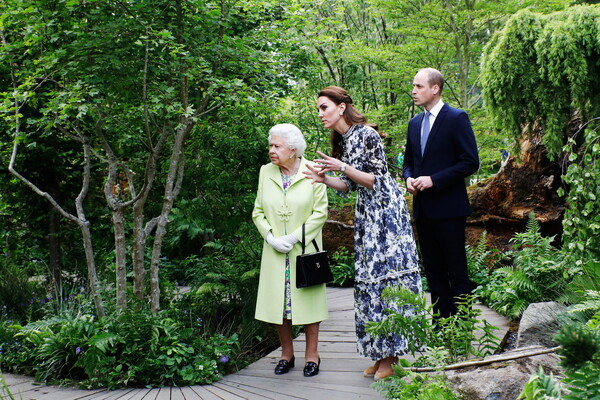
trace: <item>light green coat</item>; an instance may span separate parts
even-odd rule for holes
[[[261,166],[256,200],[252,216],[255,224],[264,240],[255,318],[272,324],[283,324],[285,281],[285,254],[277,252],[265,241],[270,230],[275,238],[287,234],[292,234],[301,241],[302,237],[302,224],[305,224],[306,253],[314,252],[315,248],[310,242],[315,239],[322,250],[322,240],[321,231],[327,217],[328,200],[325,185],[318,183],[314,184],[304,177],[303,171],[307,170],[305,158],[301,158],[300,168],[289,187],[284,193],[279,167],[271,163]],[[292,324],[301,325],[317,322],[327,319],[328,313],[325,284],[300,289],[296,289],[296,256],[302,252],[301,243],[297,242],[289,253],[291,272],[291,290]]]

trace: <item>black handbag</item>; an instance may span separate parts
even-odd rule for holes
[[[305,254],[305,227],[303,223],[302,230],[302,254],[297,256],[296,261],[296,288],[303,288],[325,283],[329,282],[333,280],[333,275],[330,268],[326,251],[320,251],[316,242],[313,238],[312,242],[316,249],[316,253]]]

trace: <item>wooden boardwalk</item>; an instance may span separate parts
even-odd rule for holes
[[[322,360],[320,374],[314,377],[306,378],[301,373],[305,362],[303,357],[305,344],[303,334],[295,339],[296,367],[287,374],[279,376],[274,375],[273,370],[280,356],[280,348],[242,370],[226,376],[220,381],[210,385],[148,389],[96,390],[83,390],[37,384],[29,377],[5,374],[4,378],[14,398],[18,400],[208,400],[273,399],[282,400],[303,399],[330,400],[383,399],[376,391],[370,388],[372,378],[363,377],[362,372],[370,364],[370,360],[358,355],[356,351],[356,338],[354,330],[353,288],[328,288],[330,318],[321,324],[319,349]],[[501,339],[508,330],[508,320],[483,306],[476,306],[483,310],[483,318],[500,329],[495,334]],[[0,390],[0,399],[10,399],[5,394]]]

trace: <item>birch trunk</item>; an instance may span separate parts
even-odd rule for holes
[[[126,262],[126,237],[124,223],[124,217],[122,208],[112,211],[112,217],[114,232],[115,243],[116,273],[116,285],[117,295],[116,304],[117,310],[124,311],[127,307],[127,284],[126,277],[127,273]]]

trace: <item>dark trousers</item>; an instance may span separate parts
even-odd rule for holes
[[[429,219],[421,217],[416,222],[417,231],[421,254],[426,276],[431,293],[434,311],[439,311],[441,318],[456,314],[456,302],[460,296],[471,293],[471,284],[468,276],[467,261],[465,247],[465,236],[466,218],[440,219]]]

